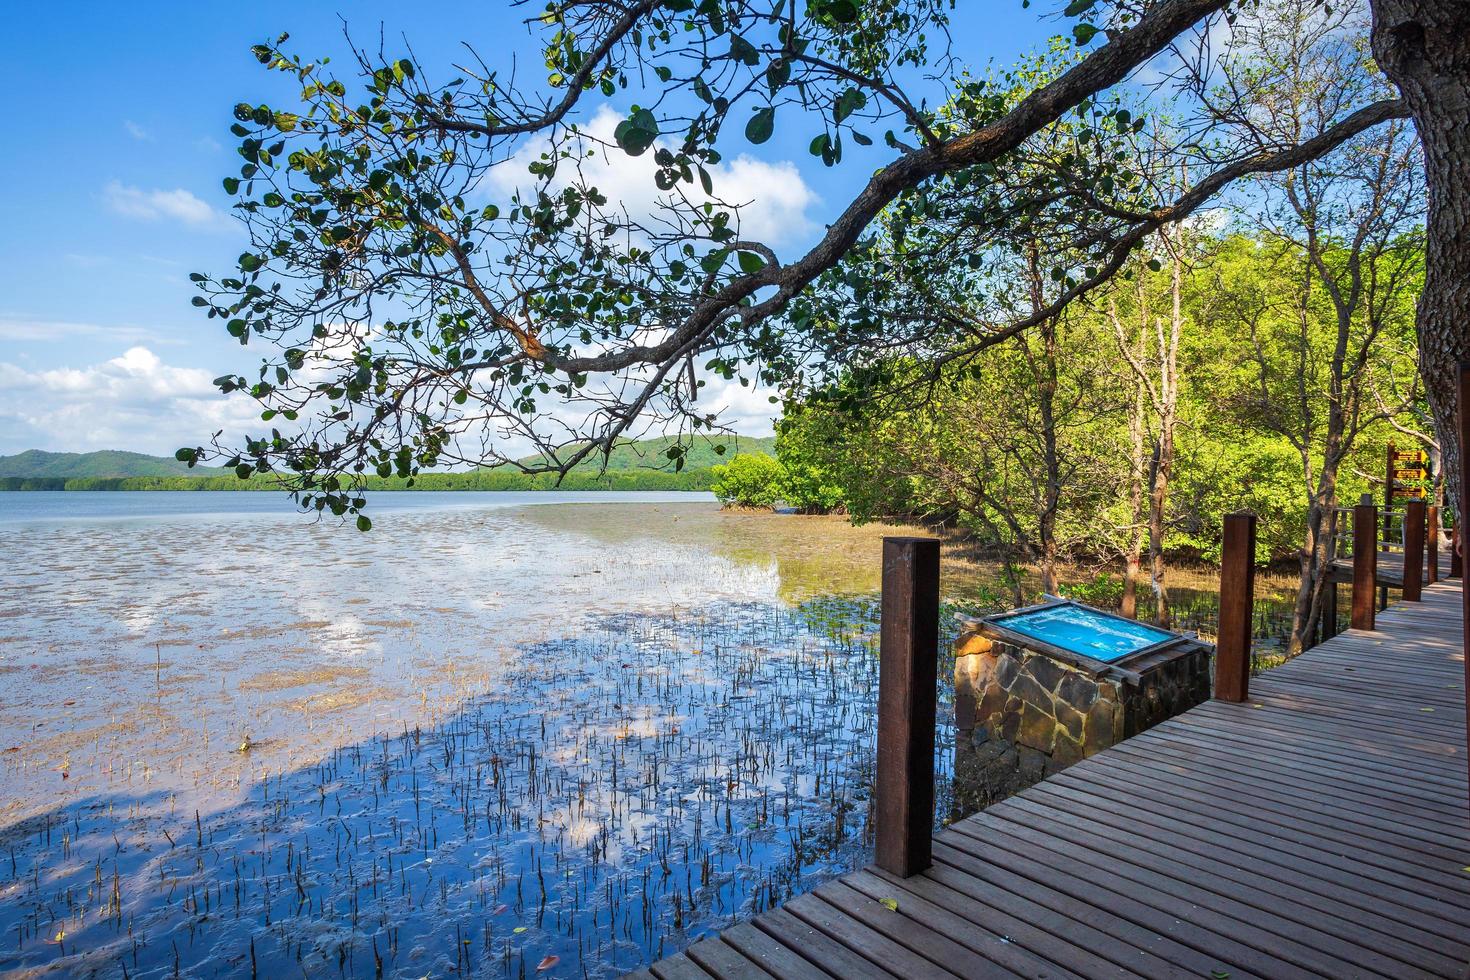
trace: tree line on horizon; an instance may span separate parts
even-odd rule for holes
[[[561,477],[552,473],[525,473],[500,469],[459,472],[424,473],[412,478],[365,476],[358,487],[363,491],[674,491],[707,492],[715,481],[712,467],[701,467],[675,472],[666,469],[620,470],[573,472]],[[0,477],[0,491],[118,491],[285,492],[286,486],[275,476],[254,474],[245,478],[231,474],[219,476],[62,477]]]

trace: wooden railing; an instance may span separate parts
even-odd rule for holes
[[[1375,592],[1378,587],[1378,561],[1380,553],[1403,553],[1402,598],[1408,602],[1421,602],[1423,584],[1438,582],[1439,509],[1418,501],[1409,501],[1402,510],[1382,513],[1366,494],[1356,507],[1335,509],[1329,527],[1329,550],[1333,563],[1350,555],[1352,571],[1351,628],[1373,630],[1376,622]],[[1253,601],[1255,517],[1248,514],[1231,514],[1225,518],[1222,559],[1215,687],[1217,699],[1239,702],[1248,698],[1250,655],[1250,618]],[[1322,634],[1324,639],[1336,634],[1336,586],[1329,580],[1328,613]],[[1243,635],[1237,624],[1248,624]]]
[[[932,865],[937,692],[940,541],[929,537],[885,537],[883,547],[875,825],[876,865],[892,874],[909,878]],[[1214,687],[1217,700],[1240,702],[1249,699],[1257,517],[1249,513],[1235,513],[1224,518]],[[1334,558],[1343,544],[1349,545],[1353,569],[1351,626],[1370,631],[1375,626],[1377,573],[1380,550],[1380,509],[1366,500],[1354,508],[1339,510],[1332,523]],[[1398,527],[1405,560],[1403,598],[1419,602],[1426,555],[1431,583],[1437,579],[1437,533],[1425,533],[1438,525],[1438,511],[1417,500],[1408,504],[1389,527]],[[1332,615],[1335,634],[1335,586]]]

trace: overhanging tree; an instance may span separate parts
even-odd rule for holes
[[[560,0],[540,16],[547,76],[532,87],[482,68],[447,81],[413,58],[358,51],[348,77],[300,59],[280,41],[255,49],[262,64],[300,82],[299,106],[237,106],[242,168],[227,180],[253,241],[229,276],[198,276],[201,304],[243,342],[269,344],[257,375],[221,377],[220,388],[252,393],[276,428],[244,445],[181,450],[181,458],[223,457],[243,471],[284,471],[307,503],[342,513],[358,509],[352,478],[368,472],[406,474],[449,462],[508,462],[503,446],[533,444],[547,469],[562,470],[609,448],[643,420],[676,420],[692,430],[720,424],[697,399],[701,375],[788,382],[810,367],[878,343],[952,362],[1039,324],[1116,274],[1153,232],[1190,214],[1247,175],[1290,168],[1391,119],[1414,113],[1430,157],[1429,277],[1420,314],[1426,356],[1454,359],[1463,349],[1470,297],[1449,251],[1470,212],[1470,181],[1452,179],[1465,157],[1465,13],[1461,4],[1375,0],[1374,48],[1407,97],[1348,107],[1320,130],[1293,141],[1198,154],[1191,188],[1174,199],[1140,199],[1125,162],[1089,158],[987,200],[971,217],[983,228],[1005,230],[1024,208],[1064,209],[1080,217],[1067,245],[1084,245],[1078,265],[1060,270],[1046,306],[1014,317],[962,325],[929,350],[901,325],[856,319],[846,326],[799,316],[813,285],[863,246],[875,216],[897,202],[918,209],[942,182],[1001,183],[1032,142],[1066,115],[1103,136],[1136,124],[1118,90],[1138,69],[1189,60],[1205,26],[1252,15],[1252,4],[1217,0],[1073,0],[1062,13],[1085,57],[1018,98],[1003,97],[957,69],[964,50],[949,41],[943,0],[640,0]],[[880,142],[889,157],[807,251],[788,256],[742,232],[738,202],[723,202],[709,172],[729,147],[767,140],[776,126],[805,126],[813,153],[835,167],[852,146]],[[665,203],[651,216],[629,214],[586,179],[585,160],[593,153],[648,155]],[[596,104],[616,96],[633,101],[609,144],[579,126]],[[506,167],[528,171],[528,187],[504,207],[485,199],[488,176]],[[1429,374],[1431,403],[1442,426],[1453,410],[1449,369]],[[942,116],[915,93],[939,88],[943,105],[965,100],[966,114]]]

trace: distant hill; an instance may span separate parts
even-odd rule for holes
[[[728,436],[708,436],[700,435],[685,445],[686,452],[684,470],[703,469],[726,462],[737,453],[775,455],[775,437]],[[672,470],[672,465],[666,451],[679,440],[674,437],[656,437],[649,439],[625,442],[616,446],[609,456],[606,467],[609,472],[618,471],[660,469]],[[579,465],[578,470],[597,470],[601,468],[601,456],[596,454]],[[533,465],[541,460],[541,456],[529,456],[518,461],[525,465]],[[724,446],[724,454],[717,452],[719,446]]]
[[[114,480],[130,478],[231,477],[218,488],[248,489],[248,484],[236,483],[230,470],[214,467],[198,466],[191,468],[175,459],[121,451],[100,451],[88,453],[55,453],[31,450],[11,456],[0,456],[0,480]],[[699,436],[688,446],[683,473],[691,476],[728,460],[738,453],[774,455],[774,437],[730,436],[721,437]],[[673,468],[666,451],[676,441],[673,436],[626,442],[613,449],[607,464],[608,474],[653,476],[656,470],[674,477]],[[502,482],[507,489],[524,481],[529,489],[531,478],[503,469],[499,471],[472,471],[468,474],[437,473],[429,475],[426,484],[433,487],[439,482],[459,484],[476,475],[492,477],[497,489]],[[601,458],[596,456],[580,465],[575,472],[585,477],[594,477],[601,467]],[[532,456],[520,461],[532,466],[540,457]],[[115,487],[85,485],[76,489],[106,489]],[[716,451],[717,445],[726,447],[723,455]],[[166,488],[180,489],[174,480]],[[145,489],[141,484],[129,489]]]
[[[11,456],[0,456],[0,478],[100,478],[178,476],[214,476],[226,473],[224,469],[199,466],[192,469],[176,459],[122,451],[99,451],[87,453],[54,453],[36,450],[30,450]]]

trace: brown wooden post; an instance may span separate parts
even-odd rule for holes
[[[1372,630],[1375,625],[1374,591],[1376,578],[1378,515],[1369,495],[1364,493],[1364,501],[1355,507],[1353,513],[1353,574],[1351,627],[1355,629]]]
[[[1467,500],[1470,496],[1470,450],[1470,364],[1462,361],[1459,365],[1458,384],[1458,404],[1459,480],[1457,530],[1467,527]],[[1462,621],[1463,633],[1462,650],[1465,674],[1467,771],[1470,771],[1470,590],[1462,580]]]
[[[875,834],[877,866],[902,878],[914,875],[931,866],[934,802],[934,765],[937,699],[939,542],[936,538],[886,537],[883,542]]]
[[[1439,544],[1441,527],[1440,508],[1436,505],[1429,505],[1426,510],[1426,571],[1425,583],[1433,585],[1439,581],[1438,565],[1439,555]]]
[[[1386,552],[1390,550],[1394,502],[1395,462],[1396,446],[1389,442],[1386,452],[1386,477],[1382,518],[1382,550]],[[1386,584],[1379,588],[1379,609],[1386,609],[1388,605],[1389,589]]]
[[[1426,506],[1423,500],[1410,500],[1405,503],[1404,562],[1402,597],[1405,602],[1421,602],[1424,567],[1426,522],[1425,515]]]
[[[1251,653],[1256,517],[1248,512],[1225,515],[1224,524],[1215,669],[1215,697],[1222,701],[1241,702],[1248,698]]]
[[[1458,522],[1451,528],[1450,539],[1451,551],[1449,577],[1454,578],[1463,578],[1462,558],[1459,546],[1459,526]]]

